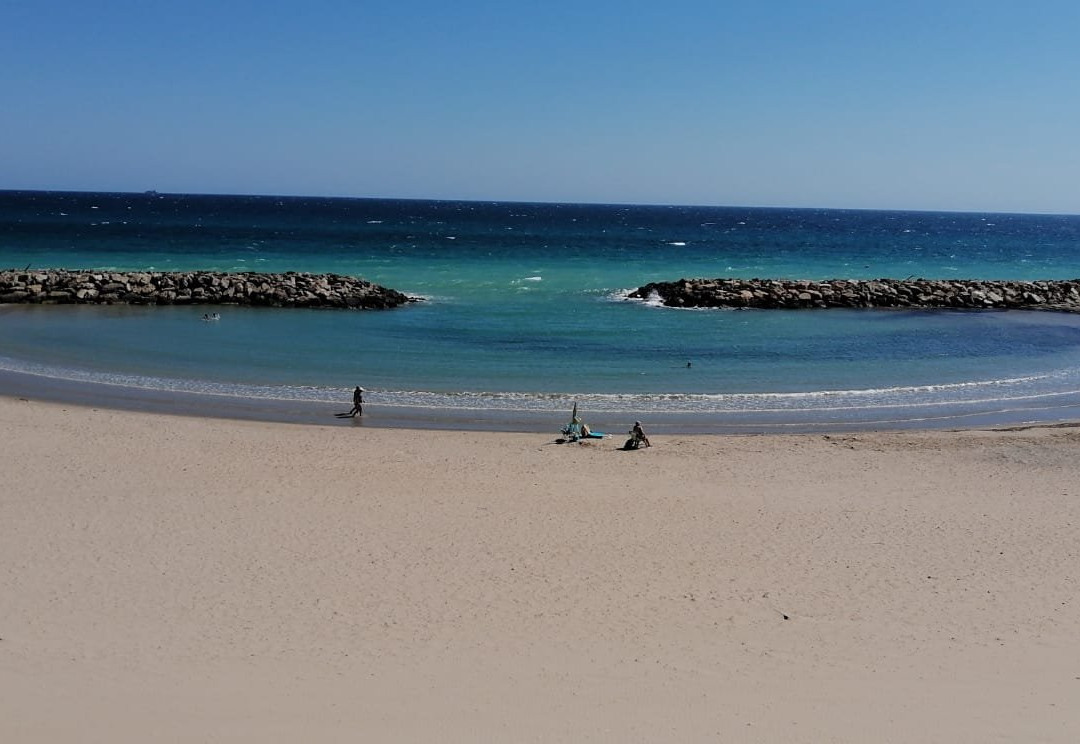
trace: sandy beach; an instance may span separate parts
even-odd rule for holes
[[[261,742],[1080,742],[1080,429],[1074,427],[796,436],[654,436],[651,449],[624,453],[621,436],[586,444],[554,444],[552,435],[384,429],[356,422],[317,426],[156,415],[0,397],[0,742]]]

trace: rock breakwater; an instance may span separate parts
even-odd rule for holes
[[[53,269],[37,271],[0,270],[0,303],[76,304],[199,305],[237,305],[300,308],[329,308],[384,309],[396,307],[415,300],[400,292],[354,277],[333,274],[314,274],[290,272],[275,274],[250,272],[228,273],[198,271],[186,272],[120,272]]]
[[[685,279],[647,284],[630,293],[631,298],[646,299],[657,297],[664,305],[674,307],[718,307],[776,309],[853,308],[1033,309],[1080,312],[1080,280],[1052,281],[940,280],[918,279],[832,280],[820,281],[798,280],[717,278],[713,279]]]

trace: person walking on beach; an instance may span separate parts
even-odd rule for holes
[[[357,385],[353,393],[353,406],[350,412],[350,417],[362,416],[363,395],[364,389]]]

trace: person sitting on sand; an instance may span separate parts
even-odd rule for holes
[[[633,428],[628,432],[631,436],[631,446],[636,448],[643,444],[647,447],[651,447],[649,440],[643,429],[642,425],[640,421],[635,421]]]

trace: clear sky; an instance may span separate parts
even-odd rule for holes
[[[1073,0],[802,1],[430,0],[262,2],[243,0],[0,0],[0,188],[186,192],[629,203],[789,206],[1080,213],[1080,2]]]

